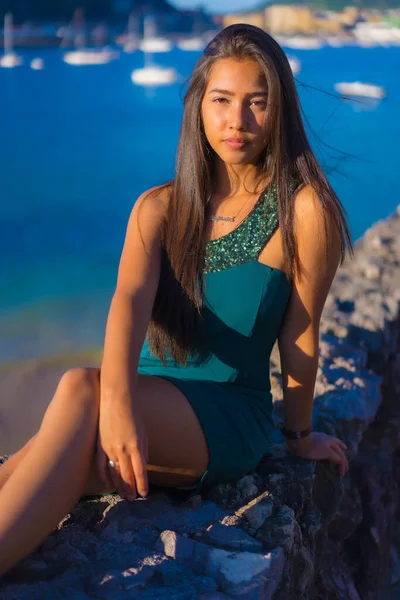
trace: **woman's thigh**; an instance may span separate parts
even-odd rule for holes
[[[170,382],[156,376],[139,375],[134,401],[135,407],[140,413],[146,427],[149,447],[148,476],[150,483],[161,486],[172,487],[190,485],[197,482],[207,468],[209,460],[207,444],[202,428],[193,409],[183,393]],[[105,492],[104,487],[98,475],[94,460],[86,489],[85,495]]]

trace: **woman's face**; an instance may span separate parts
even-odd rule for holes
[[[267,89],[265,80],[260,71],[257,63],[251,60],[217,59],[212,68],[201,105],[203,124],[206,136],[210,145],[223,162],[234,165],[247,164],[256,164],[258,158],[265,147],[265,134],[263,128],[267,105]]]

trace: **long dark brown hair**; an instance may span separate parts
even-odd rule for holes
[[[285,257],[291,269],[291,277],[300,272],[300,264],[294,230],[293,181],[298,181],[301,187],[311,184],[317,193],[324,211],[326,225],[329,215],[341,233],[341,262],[345,255],[346,247],[353,248],[342,205],[329,183],[310,147],[304,127],[299,100],[290,65],[284,51],[273,38],[260,28],[246,24],[235,24],[220,31],[207,46],[194,68],[184,99],[184,110],[177,152],[175,180],[164,185],[169,188],[169,203],[162,230],[162,256],[160,280],[148,332],[149,350],[164,362],[168,355],[180,364],[186,364],[189,355],[197,351],[204,298],[203,277],[207,204],[212,192],[215,155],[206,138],[202,122],[201,106],[211,69],[218,59],[255,60],[265,78],[268,91],[268,104],[265,121],[266,150],[260,160],[260,173],[277,186],[279,221]]]

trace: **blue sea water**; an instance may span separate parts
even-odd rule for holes
[[[0,158],[1,180],[0,211],[0,361],[8,361],[102,345],[107,310],[114,286],[128,216],[135,200],[142,191],[172,177],[182,109],[182,83],[188,76],[199,54],[177,50],[155,57],[158,64],[175,67],[180,75],[179,83],[151,91],[133,85],[130,76],[132,69],[142,66],[144,58],[139,51],[102,66],[73,67],[64,63],[60,49],[24,51],[24,66],[12,70],[0,69]],[[307,120],[311,142],[348,212],[351,231],[356,240],[372,223],[393,211],[399,202],[398,189],[400,122],[400,48],[325,47],[319,50],[291,52],[302,61],[302,71],[297,77],[300,96]],[[388,97],[382,102],[351,102],[338,99],[333,86],[337,81],[369,81],[385,87]],[[30,70],[29,63],[37,55],[44,59],[45,67],[42,71]]]

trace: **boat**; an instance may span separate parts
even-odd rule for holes
[[[206,45],[205,41],[202,37],[198,36],[192,36],[194,37],[183,38],[179,40],[176,45],[180,49],[184,51],[203,51]]]
[[[341,38],[338,36],[327,36],[325,39],[326,44],[332,47],[341,47],[345,44],[345,40]]]
[[[72,36],[73,42],[77,50],[68,51],[63,54],[63,61],[68,64],[74,66],[97,65],[103,65],[108,63],[112,60],[119,57],[119,53],[107,47],[101,48],[94,48],[90,49],[86,47],[87,39],[83,11],[80,9],[76,9],[74,15],[72,24],[65,29],[63,33],[66,38],[71,39],[71,27],[74,32]],[[61,46],[65,46],[62,40]],[[98,30],[97,35],[101,31]],[[104,31],[102,33],[104,39]]]
[[[131,12],[128,19],[128,24],[127,31],[121,34],[116,37],[115,42],[119,47],[120,45],[125,53],[132,53],[136,51],[139,47],[139,30],[138,19],[133,12]]]
[[[131,79],[134,84],[149,87],[156,87],[164,85],[169,85],[173,83],[177,80],[178,76],[176,69],[172,67],[162,67],[154,64],[151,53],[144,49],[144,67],[132,71],[131,75]],[[151,27],[145,22],[143,41],[144,43],[149,39],[147,36],[151,39],[152,33]],[[146,44],[142,47],[147,48]]]
[[[388,22],[383,21],[381,22],[361,22],[357,23],[353,31],[354,37],[358,44],[365,47],[378,46],[396,46],[400,45],[400,28]]]
[[[23,61],[22,57],[16,54],[13,49],[13,18],[11,13],[7,13],[4,18],[4,55],[0,59],[0,67],[7,68],[13,68],[22,65]]]
[[[294,49],[304,49],[308,50],[315,49],[319,49],[324,45],[321,39],[314,37],[309,37],[303,36],[297,35],[299,36],[287,37],[284,46]]]
[[[293,75],[297,75],[301,70],[301,62],[298,58],[291,56],[287,56]]]
[[[168,38],[155,35],[155,24],[153,19],[147,16],[144,20],[144,32],[142,41],[139,44],[139,48],[145,53],[162,53],[171,51],[173,44]]]
[[[177,78],[177,74],[175,68],[166,68],[153,65],[154,66],[148,66],[141,69],[136,69],[132,72],[131,77],[133,83],[144,86],[155,87],[162,85],[168,85],[174,83]]]
[[[106,64],[118,57],[118,52],[105,48],[107,49],[84,49],[67,52],[63,54],[63,61],[73,66],[90,65],[101,65]]]
[[[35,58],[31,61],[30,65],[31,69],[36,70],[42,70],[44,67],[44,60],[41,58]]]
[[[341,82],[334,85],[336,91],[343,95],[347,96],[360,97],[364,97],[378,99],[382,99],[386,97],[386,92],[383,87],[367,83],[364,83],[357,81],[353,82]]]
[[[131,53],[138,49],[139,42],[138,41],[138,25],[137,20],[133,12],[129,15],[128,26],[128,32],[127,39],[123,45],[123,50],[127,53]]]

